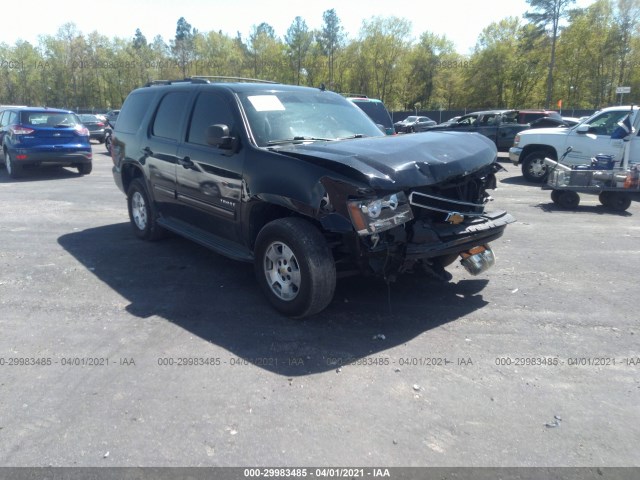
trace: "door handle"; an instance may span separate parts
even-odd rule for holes
[[[184,158],[180,159],[178,159],[178,163],[184,167],[185,168],[192,168],[194,165],[193,161],[191,160],[189,156],[185,156]]]

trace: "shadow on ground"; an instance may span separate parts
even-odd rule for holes
[[[60,245],[102,281],[131,303],[125,308],[130,314],[153,321],[169,321],[208,341],[225,348],[233,355],[279,374],[289,376],[306,375],[335,369],[341,365],[379,353],[406,342],[428,330],[456,320],[484,307],[487,303],[480,293],[486,285],[487,280],[463,280],[456,283],[442,283],[415,275],[407,275],[389,286],[378,280],[353,277],[338,281],[334,300],[326,310],[315,316],[302,320],[293,320],[282,316],[271,308],[255,281],[252,265],[229,260],[186,240],[174,237],[158,242],[144,242],[135,238],[128,222],[89,229],[64,235],[58,239]]]
[[[78,177],[80,176],[76,168],[69,167],[51,166],[25,167],[18,178],[14,179],[9,177],[4,165],[0,165],[0,183],[32,182],[54,180],[61,180]]]

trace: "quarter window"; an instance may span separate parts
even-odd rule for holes
[[[116,123],[115,130],[126,133],[135,133],[139,128],[151,102],[150,101],[151,92],[131,94],[124,103],[122,111],[124,113]]]

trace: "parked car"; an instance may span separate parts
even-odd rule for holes
[[[569,117],[563,117],[559,118],[551,117],[542,117],[530,122],[530,128],[550,128],[554,127],[563,128],[567,128],[575,125],[579,123],[577,119],[573,119]]]
[[[403,120],[395,123],[394,125],[396,133],[408,133],[424,131],[427,127],[431,127],[437,125],[437,123],[428,117],[424,116],[408,116]]]
[[[461,117],[462,116],[455,116],[437,125],[446,126],[451,125],[457,122]]]
[[[382,131],[388,135],[393,135],[396,133],[391,116],[381,100],[367,97],[363,95],[364,96],[349,96],[346,98],[356,105],[368,115],[379,127]]]
[[[44,164],[49,164],[76,167],[81,175],[89,174],[92,169],[92,155],[89,131],[81,122],[78,116],[70,111],[56,109],[35,107],[10,108],[0,111],[0,141],[3,152],[3,162],[10,177],[15,178],[21,175],[25,167],[34,167]]]
[[[522,110],[518,110],[517,117],[517,123],[522,124],[529,124],[543,118],[550,118],[560,120],[562,119],[561,115],[557,112],[552,110],[539,109],[537,110],[529,110],[526,109]]]
[[[498,151],[507,151],[512,144],[516,134],[525,129],[529,128],[528,124],[524,124],[518,123],[519,118],[522,118],[517,110],[490,110],[488,111],[474,112],[460,117],[455,123],[437,125],[428,129],[429,132],[436,132],[445,130],[449,130],[480,133],[491,139],[496,144]]]
[[[621,163],[625,143],[629,143],[629,147],[635,156],[640,152],[640,140],[637,134],[633,136],[630,142],[625,142],[620,138],[612,138],[612,134],[618,129],[619,123],[630,113],[632,117],[631,121],[637,132],[640,127],[640,117],[637,113],[639,107],[621,106],[604,108],[575,126],[570,128],[559,128],[533,129],[521,132],[514,138],[514,144],[509,151],[509,158],[514,165],[521,165],[522,172],[525,179],[532,182],[543,182],[547,176],[548,166],[543,160],[547,157],[553,160],[558,160],[569,147],[573,148],[562,161],[566,164],[571,165],[590,164],[592,158],[599,154],[612,155],[619,165]]]
[[[339,94],[316,88],[257,82],[214,83],[198,78],[142,87],[129,93],[114,129],[112,145],[113,175],[118,188],[126,194],[133,233],[143,240],[159,239],[167,229],[231,258],[253,263],[257,280],[270,303],[286,316],[301,317],[320,312],[332,301],[337,277],[359,273],[389,280],[410,270],[447,279],[446,267],[462,255],[462,264],[472,275],[485,271],[495,262],[488,243],[500,237],[513,218],[505,211],[486,211],[490,197],[486,189],[495,184],[495,173],[499,168],[495,146],[482,135],[449,133],[445,134],[385,136],[368,116]]]
[[[106,123],[100,119],[96,115],[90,114],[79,114],[79,118],[82,123],[89,131],[90,135],[90,139],[94,139],[100,143],[104,143],[105,137],[105,133]]]
[[[111,154],[112,152],[112,135],[113,131],[112,126],[108,124],[105,128],[105,142],[104,140],[105,147],[108,153]]]
[[[106,113],[106,118],[108,122],[112,125],[114,125],[117,120],[118,116],[119,116],[120,110],[111,110]]]

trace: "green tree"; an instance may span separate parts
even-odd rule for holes
[[[318,41],[321,46],[323,53],[327,56],[328,62],[328,66],[329,84],[331,88],[335,88],[335,65],[336,57],[340,49],[344,47],[345,37],[344,30],[334,8],[323,12],[323,25],[318,35]]]
[[[305,62],[310,50],[313,39],[313,33],[310,32],[305,21],[298,15],[286,32],[285,38],[285,42],[287,46],[293,71],[293,78],[297,85],[300,85],[300,80],[302,75]]]
[[[276,36],[273,27],[264,22],[253,28],[249,38],[249,43],[247,51],[252,65],[253,75],[256,78],[263,78],[269,80],[275,80],[286,76],[284,69],[285,64],[283,56],[284,46]]]
[[[618,54],[619,60],[619,65],[618,86],[622,86],[627,84],[628,74],[628,61],[632,48],[632,38],[638,34],[638,27],[640,23],[640,0],[617,0],[614,18],[616,24],[617,34],[619,41],[619,50]]]
[[[527,0],[527,3],[535,10],[532,12],[527,11],[524,15],[524,17],[538,27],[542,33],[547,31],[550,39],[550,57],[547,76],[547,85],[545,107],[550,108],[551,101],[553,90],[553,76],[556,60],[556,46],[559,33],[561,20],[567,16],[568,12],[568,7],[573,4],[576,0]]]
[[[444,37],[427,32],[421,35],[418,45],[414,45],[407,57],[407,73],[402,76],[405,94],[402,102],[406,108],[411,109],[418,103],[424,108],[429,108],[435,103],[440,104],[441,100],[435,100],[434,95],[437,87],[438,77],[447,74],[452,74],[454,69],[463,64],[454,59],[455,50],[452,42]]]
[[[176,61],[182,72],[182,76],[186,78],[189,66],[194,57],[194,40],[197,30],[190,25],[185,19],[184,17],[180,17],[177,23],[175,39],[171,43],[171,50]]]
[[[362,65],[363,71],[359,72],[360,84],[366,92],[394,106],[400,103],[394,88],[399,78],[400,64],[404,61],[410,46],[409,36],[411,31],[411,25],[408,20],[395,17],[382,18],[374,16],[371,20],[363,22],[359,39],[360,53],[364,61]],[[387,100],[387,96],[394,97]]]

